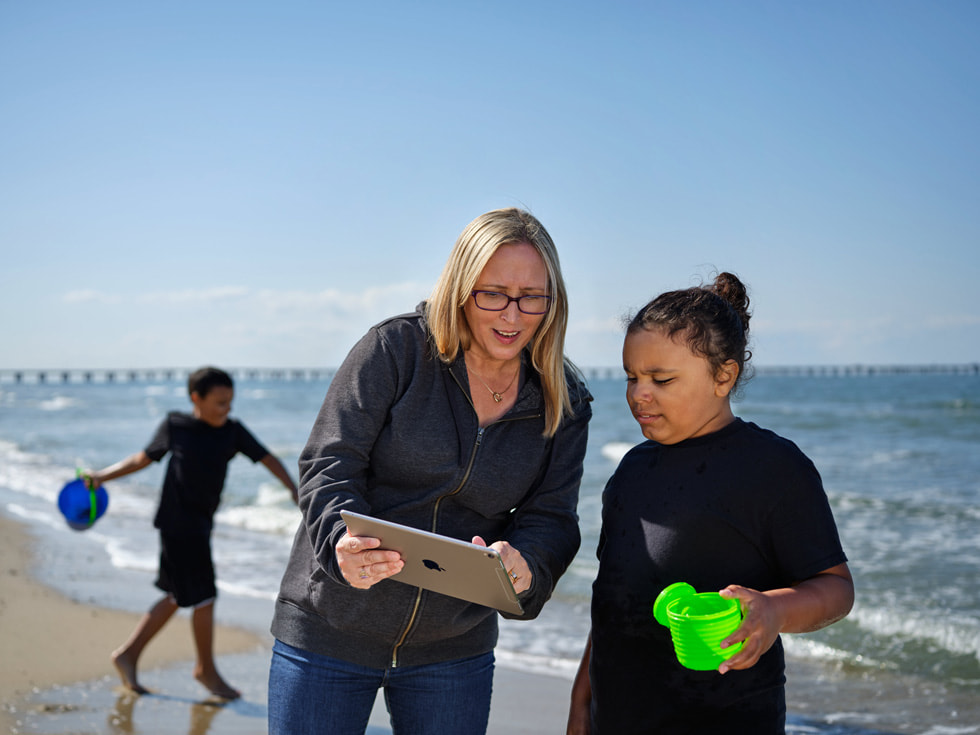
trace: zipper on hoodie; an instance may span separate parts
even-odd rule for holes
[[[479,427],[476,437],[463,478],[455,489],[437,499],[432,516],[431,532],[436,533],[438,511],[442,500],[460,492],[467,482],[469,477],[485,432],[485,427]],[[398,653],[414,624],[421,601],[421,597],[423,592],[422,588],[418,588],[411,616],[402,633],[392,650],[391,663],[392,668],[398,668]]]

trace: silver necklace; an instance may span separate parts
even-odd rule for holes
[[[520,372],[520,365],[514,376],[508,385],[500,392],[495,391],[484,381],[482,377],[474,372],[473,373],[488,390],[496,403],[500,403],[503,399],[503,394],[507,393],[515,381]]]

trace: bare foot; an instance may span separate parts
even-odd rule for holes
[[[202,671],[196,669],[194,675],[196,679],[214,695],[221,698],[231,700],[237,699],[241,697],[241,693],[237,690],[231,687],[216,671],[206,674]]]
[[[141,686],[137,681],[136,666],[136,661],[120,649],[116,651],[111,655],[111,659],[118,673],[122,683],[126,688],[138,694],[148,694],[149,690]]]

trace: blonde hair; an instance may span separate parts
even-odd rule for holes
[[[554,436],[563,417],[573,413],[565,376],[566,365],[576,377],[578,372],[574,365],[564,357],[564,340],[568,317],[567,294],[555,245],[542,224],[531,213],[515,208],[489,211],[470,222],[460,235],[426,304],[426,317],[438,356],[446,364],[456,359],[460,349],[468,350],[472,337],[462,310],[487,263],[501,245],[528,243],[539,253],[546,267],[551,305],[529,345],[532,365],[541,378],[545,403],[545,436]]]

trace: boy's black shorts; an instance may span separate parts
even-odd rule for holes
[[[195,607],[216,597],[215,576],[211,553],[210,534],[176,534],[160,531],[161,547],[158,576],[155,586],[174,597],[179,607]]]

